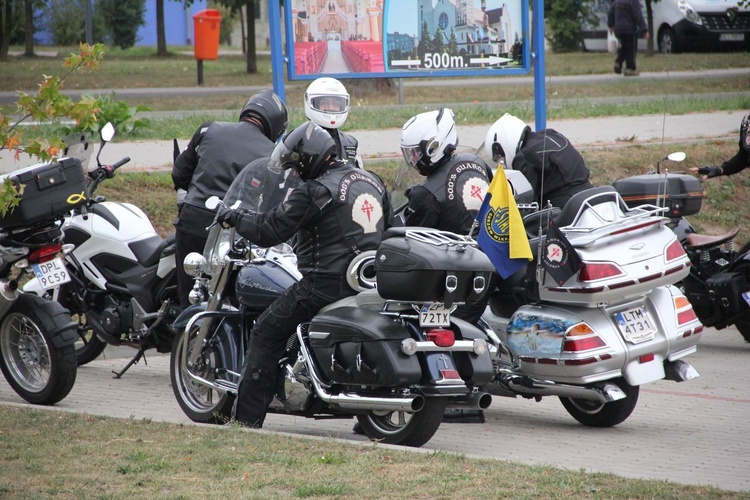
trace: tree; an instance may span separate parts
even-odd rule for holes
[[[438,26],[432,39],[432,52],[439,54],[443,52],[445,46],[444,37],[444,33]]]
[[[164,6],[164,0],[156,0],[156,16],[157,38],[157,57],[167,57],[167,49],[165,29]],[[185,4],[188,5],[193,2],[190,2]]]
[[[12,0],[0,0],[0,60],[7,60],[10,44],[10,36],[13,25],[13,17]]]
[[[19,91],[18,110],[25,115],[14,123],[9,116],[0,115],[0,152],[7,149],[18,159],[21,153],[26,153],[43,161],[55,159],[64,146],[61,139],[42,140],[28,137],[30,131],[25,128],[19,128],[19,124],[29,118],[39,122],[67,118],[75,120],[78,131],[98,131],[97,115],[100,101],[84,95],[77,103],[60,92],[64,79],[70,74],[76,71],[95,70],[104,55],[104,47],[101,43],[93,46],[81,43],[78,54],[72,54],[64,59],[65,66],[70,69],[61,77],[44,76],[39,86],[39,90],[34,96]],[[17,189],[7,177],[0,187],[0,215],[5,215],[8,209],[17,205],[22,194],[22,189]]]
[[[432,43],[432,39],[430,35],[428,26],[425,20],[422,25],[422,29],[420,35],[420,39],[418,49],[418,54],[420,59],[424,60],[425,54],[433,53]]]
[[[105,21],[112,37],[113,43],[123,49],[129,48],[135,45],[137,35],[138,27],[145,24],[144,18],[145,10],[145,0],[100,0],[96,3],[103,13]]]
[[[451,28],[450,39],[449,37],[448,48],[448,53],[452,55],[459,55],[459,48],[457,39],[455,34],[453,30],[453,28]]]
[[[598,22],[588,3],[583,0],[556,0],[552,2],[544,2],[544,9],[546,24],[546,37],[555,51],[562,52],[580,50],[583,38],[581,27],[585,20],[594,23]]]

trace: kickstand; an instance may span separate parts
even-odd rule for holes
[[[147,364],[145,356],[145,349],[141,346],[138,351],[134,357],[130,360],[120,372],[115,372],[113,369],[112,373],[114,373],[116,379],[120,379],[129,368],[140,361],[141,358],[143,358],[145,364]]]

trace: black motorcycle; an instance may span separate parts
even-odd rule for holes
[[[24,187],[20,203],[0,219],[0,367],[10,385],[17,394],[30,403],[45,405],[55,404],[67,396],[75,383],[77,367],[74,346],[77,337],[76,326],[67,310],[61,305],[21,291],[18,286],[32,273],[43,289],[52,289],[70,280],[70,275],[61,254],[71,250],[70,246],[62,245],[61,219],[66,212],[86,201],[84,174],[80,161],[65,157],[58,162],[35,165],[5,175],[17,188]]]
[[[299,325],[296,332],[291,332],[285,355],[279,362],[275,397],[268,412],[316,418],[357,418],[367,436],[387,443],[420,446],[428,441],[440,427],[446,407],[487,408],[492,396],[478,389],[493,377],[493,369],[483,331],[450,315],[455,305],[487,294],[492,265],[471,240],[449,233],[411,228],[396,228],[386,233],[378,251],[362,253],[349,267],[349,284],[359,293],[325,307],[311,322]],[[253,323],[265,308],[300,277],[296,269],[296,259],[287,244],[263,250],[238,237],[234,230],[212,227],[203,257],[192,253],[185,261],[185,270],[198,278],[191,297],[196,305],[187,308],[174,324],[183,332],[173,348],[170,373],[175,397],[186,415],[196,422],[221,422],[230,416]],[[272,195],[254,192],[252,180],[260,175],[247,168],[237,177],[226,196],[223,204],[261,212]]]
[[[684,153],[673,153],[657,163],[657,174],[639,175],[616,181],[612,184],[628,203],[652,203],[666,208],[665,216],[671,219],[670,226],[678,236],[691,262],[690,274],[682,280],[682,288],[700,321],[706,326],[722,329],[734,325],[746,341],[750,342],[750,240],[737,251],[734,240],[740,229],[735,228],[724,234],[716,236],[698,234],[685,217],[700,212],[703,198],[703,189],[699,180],[690,175],[674,173],[661,173],[660,163],[665,160],[682,161],[685,157]]]

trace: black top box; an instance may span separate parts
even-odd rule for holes
[[[72,210],[86,203],[88,197],[86,177],[80,160],[73,158],[63,158],[56,162],[30,166],[10,173],[4,176],[0,177],[0,181],[7,177],[19,188],[22,184],[24,188],[20,203],[0,219],[0,228],[8,230],[25,227],[31,227],[60,218]]]
[[[700,181],[693,176],[682,174],[645,174],[614,181],[612,185],[619,193],[628,206],[632,208],[645,204],[668,207],[666,215],[670,217],[680,217],[697,214],[700,210],[704,194]]]

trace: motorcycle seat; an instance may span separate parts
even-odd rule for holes
[[[705,235],[694,233],[689,234],[686,239],[689,246],[694,249],[699,250],[707,247],[718,246],[734,239],[739,233],[740,228],[739,226],[724,234],[716,236]]]
[[[139,263],[145,267],[150,267],[157,264],[161,257],[164,250],[167,246],[167,240],[162,239],[159,235],[156,235],[142,240],[129,243],[128,245],[130,249],[136,257]]]
[[[558,227],[563,227],[571,225],[574,221],[583,203],[587,201],[591,205],[596,205],[600,203],[609,202],[613,200],[613,195],[617,195],[615,188],[611,186],[600,186],[581,191],[572,196],[566,203],[561,212],[557,217],[553,219]],[[619,203],[622,205],[623,211],[627,211],[627,207],[618,195]]]
[[[162,256],[165,256],[173,254],[176,252],[176,233],[172,232],[174,233],[169,234],[165,240],[165,246],[162,252]]]

